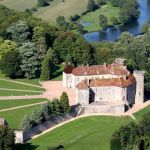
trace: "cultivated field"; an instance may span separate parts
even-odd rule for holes
[[[37,3],[37,0],[0,0],[0,3],[8,7],[9,8],[20,11],[24,11],[25,9],[35,7]]]
[[[52,22],[54,23],[56,22],[56,18],[61,15],[61,16],[65,16],[68,19],[71,15],[78,14],[76,13],[80,14],[84,11],[86,10],[88,0],[65,0],[63,3],[62,0],[54,0],[49,6],[41,8],[38,8],[38,10],[34,15],[48,22]],[[0,3],[10,8],[15,10],[24,11],[25,9],[35,7],[37,3],[37,0],[2,0]]]

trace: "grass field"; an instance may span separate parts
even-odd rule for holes
[[[9,90],[11,91],[5,90],[0,90],[0,96],[20,96],[33,95],[39,95],[43,93],[44,92],[33,92],[19,91],[13,91]]]
[[[44,102],[45,101],[46,103],[47,99],[24,99],[22,100],[0,100],[0,110],[14,107],[27,105],[30,104],[35,104],[40,102]]]
[[[25,78],[21,79],[12,79],[15,81],[17,81],[30,84],[41,86],[40,82],[39,84],[39,79],[28,79]],[[9,78],[4,76],[5,75],[0,72],[0,78],[12,80]]]
[[[56,129],[51,132],[44,135],[36,139],[31,141],[31,145],[37,146],[37,150],[45,150],[49,147],[57,146],[61,144],[65,146],[65,150],[84,150],[82,149],[89,150],[109,150],[110,144],[109,142],[112,134],[117,129],[122,125],[123,125],[129,122],[131,120],[128,118],[119,118],[115,117],[99,116],[91,116],[93,117],[89,117],[83,118],[67,124]]]
[[[5,118],[5,119],[8,123],[10,127],[10,128],[14,129],[18,129],[20,128],[20,124],[25,115],[29,114],[34,110],[32,109],[38,108],[36,109],[40,108],[41,105],[34,105],[36,106],[32,106],[18,109],[6,111],[7,112],[0,112],[0,117]]]
[[[37,3],[37,0],[1,0],[0,3],[12,9],[20,11],[24,11],[25,9],[35,7]]]
[[[142,119],[143,115],[149,113],[150,111],[150,105],[145,108],[134,114],[134,115],[138,122],[139,121]]]
[[[61,15],[66,17],[66,19],[69,19],[70,16],[78,13],[79,14],[86,10],[88,0],[65,0],[63,3],[62,0],[54,0],[49,6],[45,7],[38,8],[38,10],[34,15],[48,22],[52,22],[54,23],[56,22],[56,18]],[[37,3],[37,0],[4,0],[0,2],[0,3],[8,7],[9,8],[16,10],[23,11],[28,8],[35,7]]]
[[[85,30],[90,31],[88,32],[100,30],[101,29],[99,25],[99,15],[102,14],[106,16],[108,18],[109,24],[110,25],[112,24],[111,19],[112,17],[116,17],[116,18],[118,17],[119,9],[115,7],[114,7],[109,3],[103,6],[99,9],[93,12],[91,12],[86,15],[82,16],[80,20],[82,21],[91,23],[91,25],[86,27],[85,26]]]

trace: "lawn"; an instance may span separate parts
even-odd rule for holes
[[[45,101],[46,103],[47,99],[24,99],[22,100],[0,100],[0,110],[14,107],[27,105],[30,104],[35,104],[40,102],[44,102]]]
[[[43,93],[44,92],[34,92],[20,91],[13,91],[9,90],[11,91],[5,90],[0,90],[0,96],[20,96],[33,95],[39,95]]]
[[[80,20],[82,21],[91,23],[91,25],[85,27],[85,31],[86,30],[90,31],[88,32],[100,30],[101,29],[99,25],[99,15],[102,14],[108,18],[109,24],[110,25],[112,24],[111,19],[113,17],[114,17],[118,18],[119,8],[115,7],[114,7],[109,3],[105,5],[104,5],[99,9],[93,12],[91,12],[83,16],[82,16]]]
[[[22,84],[18,83],[10,82],[14,80],[6,81],[0,79],[0,88],[12,89],[25,90],[39,91],[43,91],[45,90],[41,87],[40,89],[40,87],[36,87]]]
[[[145,108],[135,113],[134,114],[135,117],[137,121],[140,121],[144,115],[150,112],[150,105]]]
[[[65,150],[84,150],[82,149],[89,150],[109,150],[110,144],[110,139],[114,131],[118,129],[120,126],[127,123],[132,119],[123,117],[122,118],[118,117],[98,116],[93,116],[91,117],[86,117],[69,123],[58,128],[57,128],[49,133],[43,135],[36,139],[30,141],[30,144],[34,145],[36,147],[37,145],[37,150],[45,150],[49,147],[57,146],[61,144],[65,146]],[[28,149],[30,149],[29,146]]]
[[[29,114],[34,110],[32,109],[38,108],[36,109],[40,108],[41,105],[34,105],[36,106],[32,106],[18,109],[6,111],[7,112],[0,112],[0,117],[6,118],[5,119],[8,123],[10,127],[10,128],[14,129],[18,129],[20,128],[20,124],[25,115]]]

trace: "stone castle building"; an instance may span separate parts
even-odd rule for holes
[[[120,105],[121,111],[125,111],[125,105],[129,106],[130,105],[143,103],[144,101],[144,72],[142,71],[135,71],[131,73],[124,64],[124,59],[117,58],[113,64],[107,65],[108,64],[101,65],[85,66],[81,66],[74,68],[70,65],[65,68],[63,74],[63,86],[66,88],[71,88],[75,90],[76,92],[76,103],[87,107],[91,106],[89,104],[96,106],[103,104],[112,104],[116,106]]]

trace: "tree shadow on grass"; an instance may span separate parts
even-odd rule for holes
[[[52,69],[52,73],[53,72],[51,77],[53,78],[51,79],[54,79],[62,75],[63,71],[64,70],[60,67],[62,66],[56,66]]]
[[[15,146],[15,150],[35,150],[39,147],[37,145],[33,145],[30,143],[26,143],[24,144],[18,144]]]

